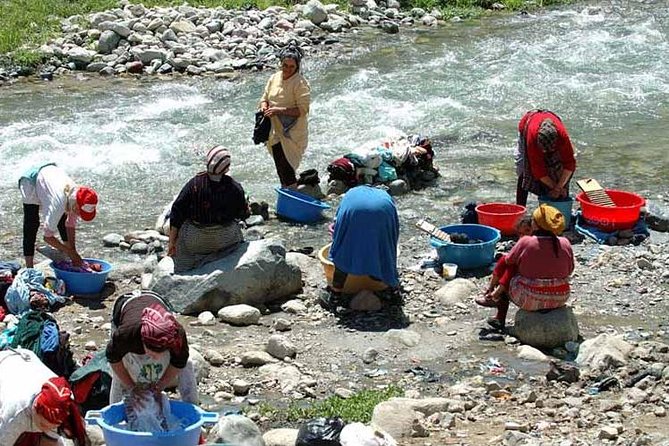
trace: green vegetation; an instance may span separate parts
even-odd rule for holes
[[[118,0],[0,0],[0,54],[11,53],[10,58],[14,63],[34,65],[40,62],[42,58],[33,50],[58,33],[60,27],[59,22],[62,18],[102,11],[118,7]],[[429,10],[436,8],[441,10],[446,18],[456,16],[467,18],[479,16],[489,9],[496,0],[401,0],[402,8],[420,7]],[[262,9],[272,5],[290,6],[298,0],[188,0],[190,6],[220,7],[235,9],[254,7]],[[504,5],[506,10],[516,10],[529,7],[541,7],[563,2],[563,0],[497,0],[497,2]],[[176,6],[184,3],[184,0],[131,0],[132,3],[143,3],[146,7],[161,6]],[[348,0],[324,0],[328,3],[336,2],[346,7]]]
[[[393,384],[383,389],[371,389],[363,390],[346,399],[337,396],[333,396],[308,406],[304,406],[293,402],[286,409],[282,410],[263,404],[258,407],[261,415],[270,416],[281,421],[294,422],[320,417],[340,417],[347,422],[358,422],[367,423],[371,421],[373,409],[379,403],[394,397],[402,396],[403,391]]]

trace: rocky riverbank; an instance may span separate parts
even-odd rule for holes
[[[577,262],[570,304],[578,320],[581,339],[544,352],[520,344],[515,337],[489,331],[484,323],[488,312],[471,302],[488,281],[487,271],[469,274],[447,282],[433,270],[419,267],[430,254],[423,236],[401,238],[401,276],[405,304],[371,312],[340,311],[335,314],[322,308],[317,302],[325,284],[320,263],[312,256],[296,252],[285,253],[286,261],[302,270],[303,288],[286,299],[274,300],[254,306],[231,306],[216,315],[208,312],[180,318],[187,330],[200,365],[200,388],[206,408],[238,407],[265,432],[266,445],[293,445],[298,423],[286,414],[291,404],[305,406],[335,395],[347,399],[360,390],[394,385],[400,388],[405,397],[377,405],[371,421],[393,435],[400,445],[487,444],[524,445],[667,444],[669,433],[665,420],[669,401],[669,326],[666,320],[669,301],[669,236],[652,230],[650,238],[638,246],[607,246],[576,239],[574,249]],[[122,292],[138,287],[144,274],[155,272],[155,253],[142,264],[131,264],[117,268],[112,277],[116,291],[102,300],[79,300],[55,313],[62,327],[72,333],[72,346],[80,359],[87,350],[102,348],[107,336],[109,312],[115,298]],[[263,225],[252,228],[256,236],[280,232],[279,228]],[[287,242],[287,248],[300,248],[298,239]],[[500,244],[503,251],[511,244]]]
[[[352,0],[348,11],[343,11],[335,4],[324,5],[317,0],[310,0],[305,4],[298,4],[289,9],[275,6],[262,10],[236,10],[197,8],[189,6],[147,8],[140,4],[121,3],[122,7],[108,11],[66,18],[61,23],[62,35],[39,48],[46,62],[37,74],[44,79],[77,71],[107,75],[140,74],[159,74],[212,75],[225,78],[233,77],[236,71],[277,66],[277,52],[290,41],[296,42],[310,54],[336,52],[340,35],[362,27],[373,27],[390,34],[397,34],[401,28],[415,25],[427,27],[437,26],[442,16],[438,10],[428,11],[418,8],[402,12],[398,0]],[[13,70],[0,70],[0,82],[7,82],[11,79],[32,74],[32,69],[18,68]]]

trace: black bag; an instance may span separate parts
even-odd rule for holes
[[[253,140],[254,144],[258,144],[263,143],[268,141],[271,128],[271,122],[269,117],[265,117],[263,111],[257,111],[255,114],[255,124],[253,132]]]
[[[316,418],[308,421],[299,428],[295,446],[341,446],[339,439],[341,432],[346,425],[341,418]]]

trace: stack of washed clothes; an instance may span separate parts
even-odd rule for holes
[[[341,194],[350,188],[362,184],[387,184],[399,179],[405,181],[409,189],[420,189],[434,180],[438,175],[438,170],[433,163],[434,153],[430,140],[419,134],[378,143],[368,147],[362,147],[331,162],[327,168],[329,175],[329,193]]]

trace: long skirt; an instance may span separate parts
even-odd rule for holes
[[[191,270],[211,261],[224,256],[238,244],[244,240],[240,225],[235,221],[229,223],[225,225],[217,225],[205,226],[199,225],[187,220],[180,229],[177,241],[176,252],[174,259],[175,273]]]

